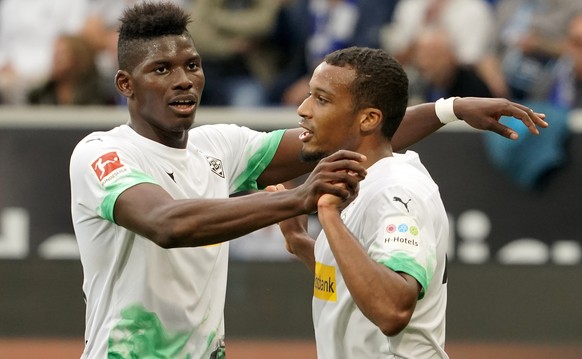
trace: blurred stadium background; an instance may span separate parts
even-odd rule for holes
[[[580,113],[572,113],[569,122],[572,135],[568,142],[567,161],[550,174],[541,188],[523,189],[492,163],[485,148],[483,135],[461,123],[450,125],[412,148],[418,152],[440,187],[450,217],[451,229],[449,256],[449,301],[447,319],[447,350],[452,358],[554,358],[567,359],[582,358],[582,224],[582,122]],[[93,130],[107,129],[127,121],[124,108],[37,108],[3,107],[0,114],[0,359],[25,358],[78,358],[83,344],[84,306],[81,289],[82,274],[69,215],[68,162],[71,151],[80,139]],[[310,314],[311,278],[303,265],[283,255],[284,247],[279,238],[262,238],[258,233],[245,249],[243,239],[235,241],[230,268],[226,313],[227,347],[230,358],[274,357],[307,359],[315,357]],[[240,109],[206,108],[198,111],[197,124],[228,122],[263,130],[294,127],[298,119],[292,109]],[[258,238],[271,246],[255,246]]]

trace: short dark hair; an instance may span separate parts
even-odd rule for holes
[[[400,124],[408,106],[408,77],[399,62],[384,50],[364,47],[350,47],[343,49],[337,50],[325,56],[324,61],[330,65],[342,67],[350,66],[356,71],[356,77],[351,85],[352,99],[355,112],[365,108],[372,107],[380,109],[383,115],[382,132],[390,140]]]
[[[187,26],[190,21],[190,16],[183,11],[179,6],[169,2],[143,2],[126,9],[120,19],[121,25],[119,30],[118,49],[118,58],[119,68],[130,72],[136,64],[136,60],[140,57],[144,42],[163,36],[188,34]]]

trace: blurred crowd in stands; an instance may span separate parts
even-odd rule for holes
[[[582,2],[569,0],[205,0],[172,0],[190,11],[192,20],[189,30],[200,53],[207,81],[202,100],[204,106],[298,106],[307,95],[307,83],[311,72],[327,52],[352,45],[385,48],[404,65],[410,78],[411,102],[424,102],[450,96],[504,97],[520,101],[543,101],[565,108],[582,108]],[[118,19],[125,7],[140,0],[1,0],[0,5],[0,105],[125,105],[114,89],[113,78],[117,69],[116,50]]]

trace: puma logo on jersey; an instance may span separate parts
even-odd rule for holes
[[[217,175],[223,178],[225,178],[224,171],[221,160],[210,156],[205,155],[206,158],[210,166],[211,171]]]
[[[405,207],[405,209],[406,209],[408,213],[409,211],[408,204],[411,200],[410,198],[409,200],[405,202],[399,197],[395,197],[397,196],[393,197],[393,201],[402,203]]]

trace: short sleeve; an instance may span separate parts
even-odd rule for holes
[[[223,161],[229,181],[229,192],[233,193],[258,189],[257,182],[258,178],[273,159],[285,130],[278,130],[270,132],[262,132],[253,130],[243,126],[231,125],[207,125],[193,129],[190,134],[190,141],[198,147],[211,153],[220,156]]]
[[[405,273],[413,277],[418,281],[422,288],[419,299],[423,298],[436,269],[436,245],[433,233],[422,220],[418,212],[409,210],[410,201],[417,201],[414,197],[379,196],[378,201],[379,211],[377,217],[373,222],[369,222],[367,226],[373,226],[371,242],[368,248],[370,257],[394,271]]]
[[[140,167],[138,161],[126,151],[117,146],[108,144],[102,140],[84,139],[75,149],[71,157],[70,166],[71,194],[73,203],[84,207],[105,219],[114,222],[114,215],[113,211],[115,203],[120,194],[127,189],[141,183],[150,183],[157,184],[155,180],[146,174]]]

